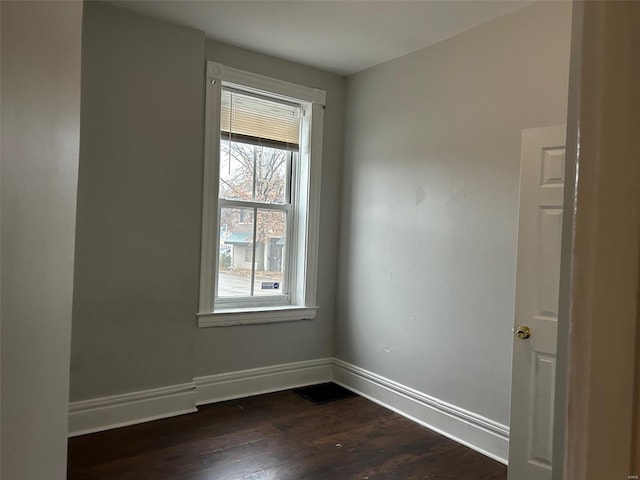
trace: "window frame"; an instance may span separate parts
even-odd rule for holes
[[[323,123],[326,94],[324,90],[302,86],[225,66],[208,60],[206,75],[205,145],[203,191],[202,230],[199,305],[197,316],[199,327],[209,327],[293,321],[314,318],[317,310],[316,297],[319,219]],[[296,195],[291,213],[290,242],[291,256],[295,259],[289,273],[288,300],[283,302],[282,296],[253,297],[250,301],[245,297],[236,302],[224,298],[224,302],[215,302],[220,235],[218,214],[220,143],[220,119],[221,93],[223,85],[251,93],[265,94],[277,100],[300,103],[303,110],[301,134],[296,171],[293,176],[292,195]]]

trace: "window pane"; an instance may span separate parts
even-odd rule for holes
[[[218,270],[217,296],[222,297],[251,296],[251,283],[253,248],[253,236],[254,214],[253,209],[237,208],[222,208],[220,222],[220,242]]]
[[[287,174],[287,166],[292,152],[266,147],[256,147],[256,181],[255,200],[259,202],[279,204],[283,204],[285,201]]]
[[[249,201],[253,200],[254,162],[257,146],[235,142],[230,142],[222,137],[220,145],[220,184],[219,197],[231,200],[244,200]]]
[[[256,233],[256,263],[254,289],[254,295],[259,296],[284,294],[286,290],[284,284],[285,277],[286,233],[286,212],[259,209]]]

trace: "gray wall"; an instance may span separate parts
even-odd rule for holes
[[[428,394],[507,425],[509,418],[511,360],[521,129],[566,123],[570,29],[570,3],[541,2],[428,48],[356,74],[348,79],[345,159],[341,230],[338,314],[335,336],[337,357]]]
[[[247,50],[207,40],[205,53],[207,60],[212,60],[236,68],[311,87],[324,89],[327,93],[324,130],[320,217],[320,227],[318,289],[317,301],[320,309],[315,320],[302,322],[225,328],[200,329],[196,338],[196,376],[325,357],[333,355],[333,327],[335,316],[335,290],[337,275],[338,235],[344,126],[344,110],[346,85],[343,77]]]
[[[75,224],[80,118],[80,64],[82,2],[2,2],[1,6],[1,137],[1,282],[0,313],[2,320],[1,355],[1,477],[6,480],[66,479],[67,418]]]
[[[77,236],[71,375],[71,399],[77,400],[188,382],[193,378],[193,345],[198,289],[203,140],[204,36],[200,32],[147,18],[100,2],[87,2],[85,6],[82,63],[82,113],[78,199]]]
[[[339,214],[345,82],[340,76],[207,40],[201,32],[152,19],[99,2],[88,2],[85,7],[83,49],[82,119],[71,377],[73,401],[192,381],[192,377],[332,355]],[[206,59],[265,75],[327,90],[322,188],[320,264],[318,302],[321,308],[316,320],[295,323],[201,329],[196,327],[200,246],[203,145],[204,68]]]

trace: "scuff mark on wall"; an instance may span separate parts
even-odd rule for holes
[[[425,197],[425,190],[420,186],[416,186],[414,187],[415,193],[415,205],[417,206],[421,204],[424,201]]]
[[[452,196],[455,199],[462,197],[466,198],[467,194],[465,188],[465,184],[464,177],[458,176],[453,179],[451,186],[451,190]]]

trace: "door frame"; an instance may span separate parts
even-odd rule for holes
[[[573,12],[567,144],[565,207],[567,213],[563,227],[563,240],[558,341],[558,367],[555,409],[565,415],[555,415],[553,480],[625,479],[631,475],[640,475],[640,332],[638,315],[640,267],[640,96],[636,86],[640,83],[640,61],[636,58],[640,42],[640,2],[573,1]]]

